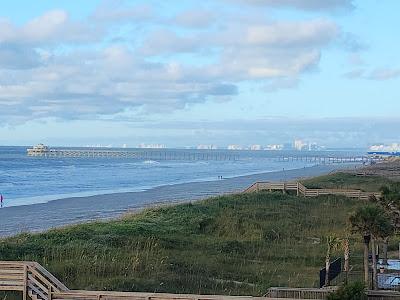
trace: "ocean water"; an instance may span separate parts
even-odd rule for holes
[[[159,159],[109,158],[57,158],[27,157],[26,152],[27,147],[0,147],[0,192],[4,197],[4,207],[43,203],[53,200],[74,197],[124,192],[141,191],[161,186],[182,183],[218,180],[220,175],[224,178],[230,178],[245,175],[302,168],[315,165],[315,163],[302,161],[286,162],[281,162],[277,159],[283,155],[305,156],[309,155],[328,156],[346,156],[362,154],[358,152],[341,151],[301,152],[268,151],[188,150],[162,150]],[[237,160],[190,160],[191,154],[205,153],[227,155],[235,155]],[[168,152],[178,159],[168,159]]]

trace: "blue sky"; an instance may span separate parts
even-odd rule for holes
[[[380,2],[376,0],[210,0],[148,1],[28,1],[17,0],[0,5],[0,145],[26,145],[42,142],[52,145],[73,145],[104,144],[136,146],[140,143],[163,143],[170,147],[212,143],[218,145],[283,143],[299,138],[333,147],[353,146],[364,147],[370,144],[399,142],[400,106],[398,87],[400,82],[400,41],[398,37],[400,2],[395,0]]]

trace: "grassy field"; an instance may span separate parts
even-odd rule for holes
[[[344,235],[348,216],[361,202],[341,197],[329,196],[314,198],[304,198],[276,193],[254,193],[217,197],[189,204],[184,204],[148,210],[136,215],[129,215],[114,221],[90,223],[52,230],[41,234],[25,234],[0,240],[0,260],[32,260],[40,262],[71,288],[77,289],[136,291],[245,295],[263,295],[270,286],[281,286],[304,287],[317,286],[319,269],[323,266],[326,248],[325,239],[330,234]],[[361,246],[359,237],[353,237],[352,242],[352,256],[356,269],[362,267],[359,260]],[[321,177],[309,183],[321,185],[329,184],[329,177]]]

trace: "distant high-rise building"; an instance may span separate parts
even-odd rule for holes
[[[231,144],[233,145],[228,145],[227,149],[230,150],[243,150],[243,147],[239,145],[237,145]]]
[[[271,145],[267,145],[264,149],[265,150],[282,150],[284,149],[284,145],[280,144],[269,144]]]
[[[153,149],[162,149],[166,148],[166,146],[162,144],[146,144],[142,143],[138,145],[138,148]]]
[[[211,145],[205,144],[201,144],[197,146],[197,149],[202,150],[215,150],[219,148],[215,145],[209,144]]]
[[[250,150],[254,151],[258,151],[262,149],[261,145],[255,144],[256,145],[251,145],[250,148]]]
[[[306,150],[307,150],[308,146],[308,143],[307,143],[302,140],[295,140],[294,143],[294,148],[299,151]]]

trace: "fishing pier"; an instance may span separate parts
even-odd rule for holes
[[[298,156],[280,156],[278,159],[279,162],[289,162],[296,161],[313,162],[317,164],[340,164],[357,163],[361,163],[363,164],[380,162],[386,159],[382,157],[368,156],[342,156],[344,157],[336,156],[314,156],[300,155]]]
[[[74,158],[126,158],[148,160],[173,160],[196,161],[232,161],[240,159],[238,155],[212,150],[184,150],[162,149],[129,149],[125,150],[111,149],[95,149],[91,148],[85,149],[67,149],[59,148],[53,149],[41,144],[40,144],[28,149],[27,150],[27,155],[33,157],[38,157],[55,158],[59,157]]]

